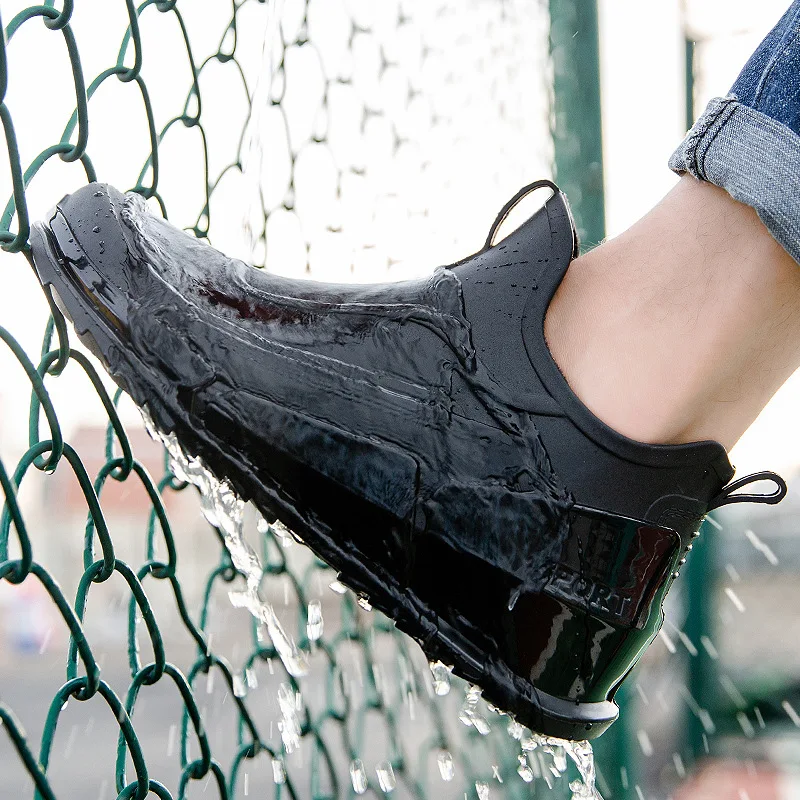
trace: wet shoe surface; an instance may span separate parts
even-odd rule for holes
[[[268,520],[279,519],[339,573],[342,580],[419,641],[426,654],[482,688],[486,699],[536,731],[567,739],[596,737],[618,716],[613,693],[662,624],[661,604],[707,510],[742,498],[777,503],[786,491],[781,479],[767,472],[736,482],[722,445],[712,442],[663,447],[632,442],[602,424],[574,395],[550,356],[543,332],[546,307],[578,249],[566,198],[547,181],[530,185],[502,211],[482,251],[419,280],[371,285],[327,284],[281,278],[228,257],[147,212],[143,200],[94,183],[61,201],[46,224],[36,224],[30,241],[41,282],[49,284],[80,337],[163,433],[173,433],[183,448],[255,505]],[[492,240],[499,222],[523,193],[547,185],[554,194],[527,222],[495,245]],[[773,479],[778,489],[766,497],[732,493],[756,479]]]

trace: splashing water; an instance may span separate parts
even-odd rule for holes
[[[519,775],[527,782],[533,779],[534,775],[529,763],[527,753],[531,753],[538,748],[540,753],[544,753],[550,756],[552,760],[549,768],[554,777],[562,777],[567,771],[569,758],[577,768],[580,778],[569,783],[572,800],[603,800],[596,787],[596,775],[592,745],[587,741],[572,741],[531,733],[530,736],[522,736],[519,741],[523,752],[519,758]]]
[[[244,538],[243,525],[244,502],[240,499],[226,481],[219,481],[205,466],[200,459],[188,456],[184,453],[174,434],[164,435],[157,430],[147,409],[140,408],[146,429],[152,438],[162,443],[170,456],[172,471],[179,480],[195,485],[201,492],[201,510],[207,521],[221,532],[233,565],[245,578],[247,588],[243,591],[231,591],[228,596],[234,606],[247,609],[256,619],[265,625],[274,646],[288,673],[294,677],[305,676],[308,671],[307,655],[299,650],[293,639],[287,635],[272,606],[259,596],[259,586],[264,572],[259,557]]]
[[[574,781],[569,785],[573,795],[573,800],[602,800],[601,796],[595,787],[596,775],[593,752],[591,745],[588,741],[579,741],[577,742],[568,742],[562,745],[566,753],[573,761],[581,777],[581,781]]]
[[[475,686],[469,686],[466,691],[465,699],[459,714],[459,719],[464,725],[474,727],[477,732],[485,736],[491,731],[491,727],[485,717],[479,710],[478,706],[481,698],[481,691],[479,687]]]
[[[567,758],[574,763],[580,776],[580,780],[574,780],[569,785],[572,795],[572,800],[603,800],[596,787],[596,775],[592,745],[587,741],[570,741],[529,732],[526,728],[514,719],[510,719],[507,728],[508,735],[519,743],[522,751],[518,757],[518,766],[517,771],[524,782],[531,783],[539,774],[539,763],[529,755],[538,749],[552,757],[551,772],[556,776],[562,776],[567,770]]]
[[[174,434],[165,435],[158,432],[146,408],[140,408],[146,428],[153,439],[163,444],[170,457],[172,470],[178,480],[195,485],[200,491],[202,512],[207,521],[220,531],[234,567],[244,576],[247,589],[228,593],[233,606],[247,609],[266,628],[272,642],[288,673],[295,678],[308,674],[308,657],[286,633],[271,605],[259,596],[259,587],[264,571],[258,555],[244,539],[243,524],[244,502],[238,497],[229,483],[217,479],[200,459],[185,455]],[[530,759],[535,750],[550,756],[549,770],[555,778],[567,773],[568,759],[573,762],[580,776],[569,784],[572,800],[603,800],[595,786],[596,776],[592,747],[588,741],[567,741],[530,732],[511,718],[507,729],[510,737],[518,742],[522,752],[518,757],[518,775],[528,784],[540,776],[551,786],[549,776],[541,774],[537,759]],[[277,696],[282,718],[278,724],[286,753],[290,754],[299,747],[302,730],[299,717],[300,695],[282,683]],[[481,691],[477,686],[469,686],[459,714],[460,721],[485,736],[490,733],[491,727],[480,705]],[[308,604],[307,639],[315,642],[322,637],[323,629],[321,603],[315,599]],[[440,662],[430,663],[435,695],[448,695],[451,685],[450,668]],[[396,780],[391,764],[385,760],[376,766],[376,773],[381,790],[388,794],[396,788]],[[368,782],[363,763],[356,758],[350,765],[350,776],[355,794],[367,792]],[[280,523],[268,524],[262,519],[258,525],[260,533],[271,531],[285,548],[294,541],[291,532]],[[443,781],[451,781],[455,774],[452,754],[443,750],[436,759]],[[240,697],[256,685],[255,676],[246,675],[244,680],[238,675],[234,680],[234,694]],[[272,761],[273,779],[276,784],[286,783],[284,760],[277,758]],[[479,800],[489,800],[489,784],[477,780],[475,787]],[[363,610],[372,610],[367,597],[359,596],[356,601]],[[333,581],[330,588],[338,595],[347,590],[339,581]]]

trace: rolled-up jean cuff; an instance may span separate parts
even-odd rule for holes
[[[708,105],[669,160],[669,168],[680,174],[688,172],[697,178],[714,184],[726,190],[733,198],[754,208],[769,231],[791,256],[800,264],[800,137],[787,127],[762,113],[740,103],[733,94],[723,98],[714,98]]]

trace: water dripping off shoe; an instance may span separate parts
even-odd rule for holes
[[[481,698],[481,691],[479,687],[470,685],[467,689],[464,702],[459,713],[459,719],[464,725],[474,727],[477,732],[484,736],[490,734],[491,728],[489,723],[480,711],[478,705]]]
[[[434,693],[438,696],[445,696],[450,692],[451,684],[451,674],[452,668],[439,661],[435,662],[430,662],[430,668],[433,681],[433,685]]]
[[[162,434],[156,427],[146,407],[140,409],[147,430],[151,437],[164,445],[170,457],[172,471],[179,480],[195,485],[200,491],[202,512],[207,521],[220,531],[234,567],[246,580],[246,590],[229,592],[229,598],[234,606],[247,609],[257,620],[265,625],[274,646],[288,673],[294,677],[305,676],[308,671],[307,655],[300,651],[293,639],[287,635],[271,604],[262,599],[259,594],[259,587],[263,574],[263,567],[257,554],[244,538],[243,521],[244,503],[227,482],[218,480],[206,467],[200,459],[189,456],[184,453],[174,434]]]

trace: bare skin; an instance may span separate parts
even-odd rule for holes
[[[593,413],[617,431],[633,439],[650,443],[672,444],[713,439],[730,449],[784,382],[800,365],[800,267],[771,236],[753,209],[734,200],[724,190],[686,175],[657,206],[620,236],[601,245],[572,263],[548,310],[544,328],[551,352],[572,388]]]

